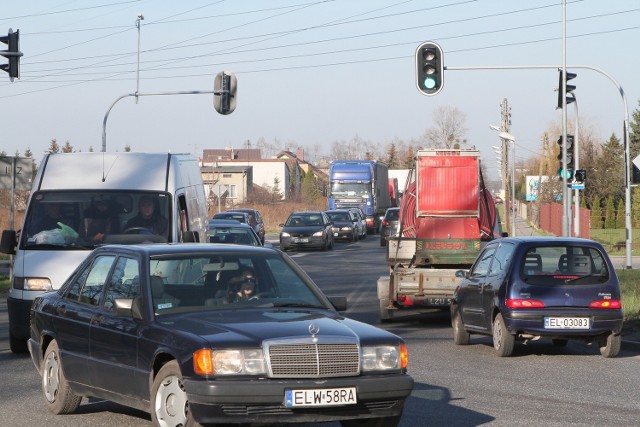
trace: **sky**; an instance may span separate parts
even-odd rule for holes
[[[25,0],[1,2],[0,25],[20,31],[21,77],[11,82],[8,75],[0,70],[0,151],[23,154],[27,147],[39,161],[54,138],[61,145],[68,141],[77,151],[102,150],[102,129],[106,130],[106,151],[160,151],[202,153],[202,149],[252,148],[260,138],[292,149],[318,147],[327,155],[333,142],[357,138],[385,145],[396,138],[406,141],[419,139],[432,124],[434,110],[455,107],[466,115],[464,139],[481,151],[486,168],[497,175],[498,168],[492,146],[499,145],[497,133],[488,126],[500,125],[502,100],[507,100],[511,115],[510,133],[515,137],[517,162],[540,155],[542,134],[551,126],[561,124],[562,111],[557,109],[558,66],[562,66],[564,51],[568,71],[574,72],[580,123],[588,125],[603,142],[614,133],[621,139],[624,119],[639,107],[640,94],[638,42],[640,34],[640,0],[566,0],[566,49],[563,49],[563,2],[559,0],[516,1],[512,0],[184,0]],[[444,50],[444,89],[435,96],[424,96],[416,89],[415,50],[424,41],[436,41]],[[234,72],[238,82],[236,111],[224,116],[214,111],[212,94],[149,96],[119,98],[123,95],[212,90],[214,77],[221,70]],[[567,109],[568,120],[575,120],[575,104]]]

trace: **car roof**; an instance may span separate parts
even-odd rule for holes
[[[104,245],[97,248],[93,253],[99,253],[107,251],[114,251],[132,253],[137,253],[143,256],[149,257],[165,255],[176,255],[185,254],[201,255],[227,253],[237,252],[240,251],[248,255],[253,254],[269,254],[280,253],[276,249],[261,246],[243,245],[224,245],[208,243],[157,243],[153,244],[125,245]]]
[[[561,246],[564,245],[581,245],[592,246],[602,248],[602,245],[598,242],[590,239],[571,237],[543,236],[511,236],[498,239],[496,241],[511,242],[518,244],[522,244],[539,245],[544,244]]]
[[[232,219],[213,219],[209,220],[209,227],[216,226],[227,226],[246,227],[250,227],[248,224],[240,222],[240,221]]]

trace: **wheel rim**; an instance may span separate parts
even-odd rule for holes
[[[56,352],[50,352],[45,360],[42,378],[43,392],[48,402],[53,403],[56,399],[59,388],[59,380],[60,366]]]
[[[159,425],[163,427],[185,426],[187,422],[188,412],[188,402],[187,397],[180,380],[177,376],[168,376],[161,383],[156,394],[155,404],[154,408]]]
[[[493,338],[494,346],[498,351],[502,346],[502,330],[500,321],[496,319],[494,323],[493,332]]]

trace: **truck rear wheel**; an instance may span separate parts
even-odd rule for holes
[[[389,300],[379,300],[379,313],[380,321],[384,323],[390,322],[393,318],[393,311],[388,308],[389,304]]]

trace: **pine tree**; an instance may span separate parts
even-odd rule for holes
[[[604,228],[606,229],[615,228],[616,224],[615,219],[615,212],[614,197],[611,195],[609,195],[606,200],[605,215],[605,221]]]
[[[62,153],[70,153],[74,152],[74,148],[73,147],[69,142],[70,141],[66,141],[66,142],[62,148]]]
[[[600,198],[596,195],[595,195],[591,204],[591,228],[598,229],[602,229],[603,227],[602,216],[602,212],[600,204]]]
[[[617,206],[616,213],[616,228],[625,228],[626,216],[624,201],[623,199],[619,199]]]
[[[56,139],[55,138],[51,140],[49,148],[47,151],[49,153],[55,154],[60,152],[60,147],[58,144]]]

